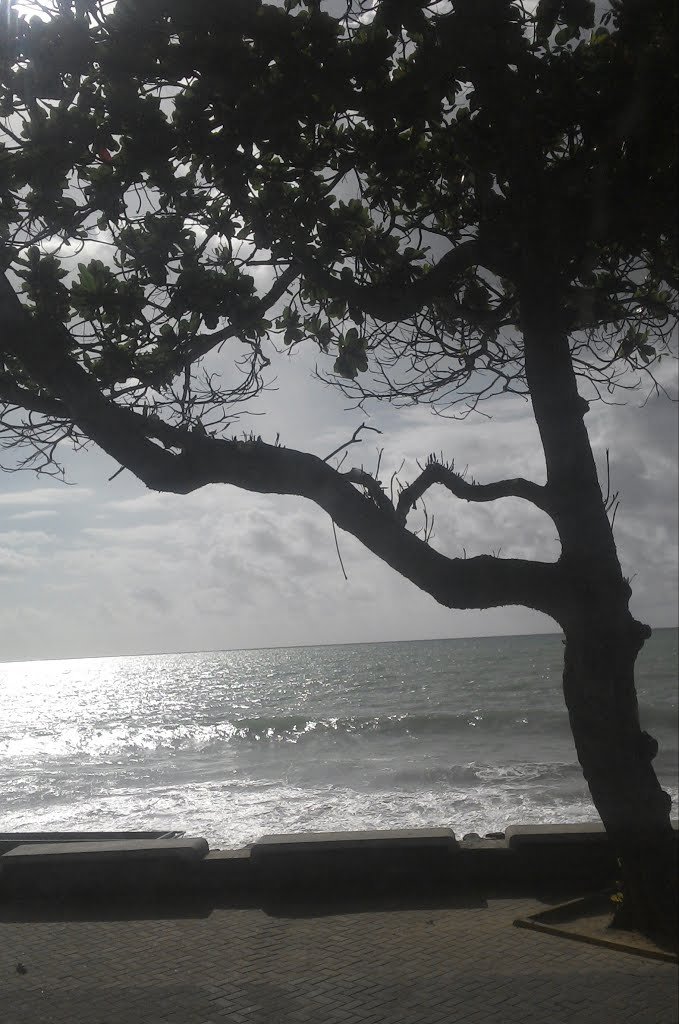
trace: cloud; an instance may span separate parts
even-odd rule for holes
[[[3,543],[5,591],[0,626],[0,648],[4,657],[88,655],[493,634],[556,630],[552,621],[522,608],[451,612],[420,591],[339,529],[336,534],[348,581],[343,578],[329,517],[311,503],[295,498],[252,494],[216,484],[184,496],[149,492],[127,472],[108,482],[116,464],[96,449],[71,459],[72,472],[85,486],[28,488],[0,495],[0,504],[14,521]],[[345,412],[345,398],[309,379],[314,353],[280,361],[280,391],[267,394],[255,430],[271,441],[280,430],[282,443],[325,456],[365,420],[383,431],[381,435],[364,432],[362,443],[349,447],[343,468],[358,464],[374,471],[380,447],[384,482],[398,469],[401,483],[412,481],[429,452],[439,452],[481,482],[520,475],[543,483],[546,470],[530,405],[517,398],[500,398],[484,407],[493,419],[476,416],[461,422],[435,416],[426,408],[394,409],[387,405]],[[639,617],[656,625],[671,624],[676,613],[676,457],[674,434],[676,406],[650,400],[644,409],[593,407],[587,418],[600,471],[605,470],[605,449],[609,447],[612,485],[623,496],[615,529],[625,571],[633,577],[633,608]],[[501,549],[502,556],[552,560],[559,555],[555,528],[547,516],[515,498],[484,504],[460,501],[438,486],[426,494],[427,511],[435,517],[434,545],[451,557]],[[14,516],[51,511],[49,530],[21,529]],[[409,519],[413,529],[423,520],[421,510]]]
[[[52,488],[38,487],[21,491],[9,492],[0,495],[0,507],[10,507],[26,505],[38,506],[42,505],[63,504],[70,502],[80,502],[84,498],[92,497],[92,491],[85,488],[74,489],[63,485],[56,485]]]
[[[26,574],[39,567],[46,546],[53,543],[53,538],[45,532],[39,531],[6,530],[0,532],[0,577],[15,584],[17,576],[25,577]]]
[[[11,550],[0,545],[0,575],[5,577],[24,572],[28,569],[34,568],[38,560],[32,555]]]
[[[57,515],[57,511],[53,509],[36,509],[23,512],[11,514],[7,518],[13,521],[29,521],[37,519],[41,519],[51,517]]]
[[[147,547],[150,543],[155,547],[166,545],[175,545],[178,541],[178,527],[175,521],[160,523],[156,522],[103,527],[87,527],[82,530],[82,536],[93,538],[99,549],[103,549],[107,545],[112,547],[121,546],[139,546]]]
[[[677,567],[679,556],[677,541],[678,522],[677,487],[678,405],[664,396],[652,396],[642,407],[639,401],[622,406],[605,407],[595,404],[587,418],[603,489],[606,490],[606,449],[609,453],[611,494],[618,492],[620,500],[614,523],[614,530],[623,572],[631,578],[633,593],[631,607],[637,616],[659,626],[677,625]]]
[[[166,613],[170,607],[170,603],[167,597],[154,587],[147,586],[134,589],[131,593],[134,599],[146,605],[152,610],[161,613]]]
[[[32,547],[43,544],[50,543],[53,541],[53,537],[49,534],[43,531],[17,530],[4,531],[0,530],[0,544],[6,544],[12,546],[24,546],[28,545]]]

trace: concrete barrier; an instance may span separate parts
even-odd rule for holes
[[[439,888],[449,884],[453,877],[454,858],[458,845],[452,830],[445,828],[316,833],[264,836],[251,847],[252,874],[256,885],[264,890],[281,889],[338,891],[347,888],[354,892],[368,890],[373,893],[406,888],[413,890]]]
[[[266,899],[283,895],[334,896],[391,893],[436,895],[478,884],[494,887],[576,884],[590,890],[610,886],[617,876],[615,853],[601,824],[597,822],[559,825],[509,826],[503,838],[468,835],[459,843],[449,828],[267,835],[246,849],[209,851],[205,838],[131,838],[102,841],[29,842],[14,847],[0,856],[0,885],[6,896],[39,896],[47,898],[74,895],[90,898],[151,897],[199,892],[231,900]]]
[[[124,841],[138,839],[148,840],[173,839],[184,836],[184,831],[159,831],[95,831],[61,832],[0,832],[0,855],[20,845],[37,844],[87,842],[101,842]]]
[[[463,885],[468,884],[501,885],[506,883],[513,884],[521,879],[521,860],[515,851],[511,850],[504,838],[483,838],[469,835],[460,842],[454,865],[456,879]]]
[[[251,866],[251,852],[249,848],[233,850],[220,850],[210,851],[201,861],[199,873],[199,883],[201,891],[215,895],[234,897],[251,894],[255,890],[254,878]]]
[[[568,846],[593,845],[606,845],[609,841],[602,822],[585,822],[573,824],[557,824],[513,825],[508,827],[505,832],[505,839],[510,849],[520,851],[527,848],[560,845]]]
[[[581,823],[549,825],[513,825],[506,828],[505,839],[508,849],[516,855],[520,879],[548,882],[559,880],[582,883],[594,890],[611,884],[617,879],[619,872],[616,854],[602,823],[598,822]]]
[[[17,896],[57,896],[76,895],[101,898],[126,894],[153,896],[195,884],[197,868],[209,849],[207,841],[201,838],[181,839],[135,839],[104,842],[35,843],[14,847],[0,857],[2,887]]]

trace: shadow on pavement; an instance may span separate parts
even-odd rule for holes
[[[315,897],[311,895],[300,895],[292,897],[281,894],[262,901],[262,909],[271,917],[297,918],[331,916],[366,913],[379,913],[412,910],[483,909],[487,907],[487,901],[478,891],[467,890],[444,893],[410,894],[402,896],[390,894],[372,896],[368,895],[351,896],[350,894],[338,896],[321,895]]]
[[[215,900],[203,897],[155,900],[126,900],[117,902],[77,899],[37,899],[13,900],[0,904],[0,923],[18,923],[77,922],[151,920],[175,920],[187,918],[199,919],[209,917],[215,908]]]
[[[388,892],[375,894],[345,891],[340,893],[287,891],[180,894],[167,894],[160,898],[146,899],[142,896],[103,900],[81,897],[22,898],[6,899],[0,902],[0,923],[35,922],[160,920],[208,918],[214,910],[258,909],[270,917],[300,918],[410,910],[479,909],[487,906],[486,900],[478,890],[467,889],[447,892],[403,893]]]
[[[548,907],[584,895],[583,887],[507,886],[486,886],[479,884],[469,884],[444,891],[429,889],[419,892],[369,892],[346,889],[334,893],[327,890],[273,889],[256,892],[246,890],[222,892],[171,893],[146,899],[143,894],[127,894],[117,899],[75,896],[32,898],[5,898],[0,900],[0,923],[18,922],[107,921],[205,919],[216,910],[257,909],[274,918],[302,918],[410,910],[487,909],[488,900],[528,898]]]

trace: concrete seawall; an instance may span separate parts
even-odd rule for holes
[[[77,897],[102,900],[185,895],[218,896],[233,900],[264,899],[276,894],[326,896],[442,893],[481,885],[492,888],[576,885],[595,890],[615,883],[616,859],[600,822],[568,825],[513,826],[484,838],[470,833],[459,841],[449,828],[265,836],[247,848],[236,850],[210,850],[205,839],[157,833],[122,836],[76,834],[41,837],[34,835],[25,843],[20,835],[0,836],[0,899]]]

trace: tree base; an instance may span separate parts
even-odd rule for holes
[[[677,858],[677,835],[671,827],[662,832],[641,837],[634,835],[622,839],[619,849],[622,854],[620,862],[622,878],[621,892],[614,908],[612,930],[639,933],[665,949],[676,953],[679,947],[679,924]]]
[[[679,963],[678,955],[662,941],[658,942],[636,930],[613,927],[610,894],[600,893],[565,903],[514,921],[515,926],[541,932],[646,958],[673,963]]]
[[[636,936],[647,941],[658,948],[676,956],[679,951],[679,938],[677,934],[676,920],[668,920],[666,927],[660,927],[656,925],[644,923],[639,927],[634,919],[634,915],[625,910],[624,904],[614,910],[612,919],[608,926],[610,932],[632,937]]]

